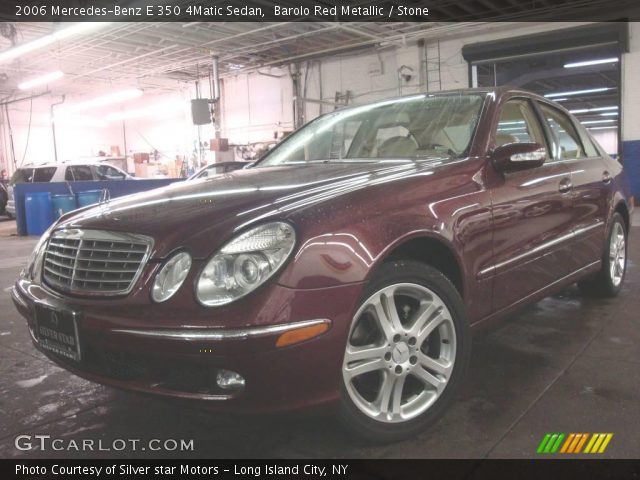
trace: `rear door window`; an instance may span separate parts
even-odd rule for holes
[[[591,136],[586,129],[582,124],[578,123],[576,127],[580,136],[587,157],[598,157],[602,156],[601,151],[601,147],[599,150],[596,141]]]
[[[542,146],[547,146],[541,125],[531,103],[525,99],[510,99],[503,105],[496,132],[495,143],[496,147],[512,143],[537,143]]]
[[[551,130],[553,131],[558,142],[556,146],[556,158],[563,160],[568,160],[582,158],[586,157],[580,138],[570,118],[565,114],[559,110],[544,103],[539,103],[540,107],[545,118]]]
[[[44,167],[40,168],[36,168],[34,172],[33,179],[33,183],[43,183],[50,182],[54,175],[56,171],[57,167]]]
[[[111,166],[107,165],[99,165],[95,167],[95,174],[99,180],[122,180],[126,177],[124,173]]]
[[[33,178],[33,168],[21,168],[16,170],[13,175],[10,181],[11,184],[24,183],[28,183],[32,182]]]
[[[68,167],[67,172],[65,178],[71,177],[71,181],[90,181],[94,180],[94,176],[91,167],[87,165],[80,165]]]

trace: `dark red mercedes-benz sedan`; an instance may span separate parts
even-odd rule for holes
[[[28,323],[35,345],[56,362],[80,376],[116,387],[206,402],[220,409],[248,412],[289,410],[334,403],[346,425],[367,438],[388,441],[411,435],[441,415],[463,380],[470,353],[470,331],[576,282],[587,295],[611,296],[619,293],[624,279],[631,204],[621,165],[609,157],[577,120],[560,106],[532,93],[504,88],[467,90],[413,95],[343,109],[321,116],[295,132],[251,167],[111,201],[64,216],[44,234],[12,291],[14,302]]]

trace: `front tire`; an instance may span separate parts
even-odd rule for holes
[[[614,297],[619,293],[622,287],[626,273],[627,259],[627,233],[625,223],[622,217],[619,213],[615,213],[612,218],[611,225],[607,239],[606,247],[603,254],[601,270],[593,276],[585,280],[578,282],[578,286],[582,293],[587,296],[598,297]]]
[[[451,403],[466,371],[470,355],[470,335],[465,306],[456,288],[441,272],[429,266],[413,261],[395,261],[384,264],[368,284],[353,320],[348,336],[342,370],[340,416],[346,428],[369,441],[380,442],[396,441],[414,435],[439,418]]]

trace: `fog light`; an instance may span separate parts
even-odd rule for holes
[[[238,390],[244,388],[245,384],[245,379],[239,374],[235,372],[227,370],[220,369],[217,374],[216,380],[218,387],[227,390]]]

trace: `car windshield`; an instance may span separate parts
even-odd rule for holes
[[[467,154],[480,114],[484,96],[480,94],[445,94],[441,95],[421,94],[344,109],[319,117],[293,134],[265,156],[256,166],[261,167],[288,164],[302,164],[316,162],[378,161],[385,160],[412,160],[437,157],[447,159],[461,158]]]

